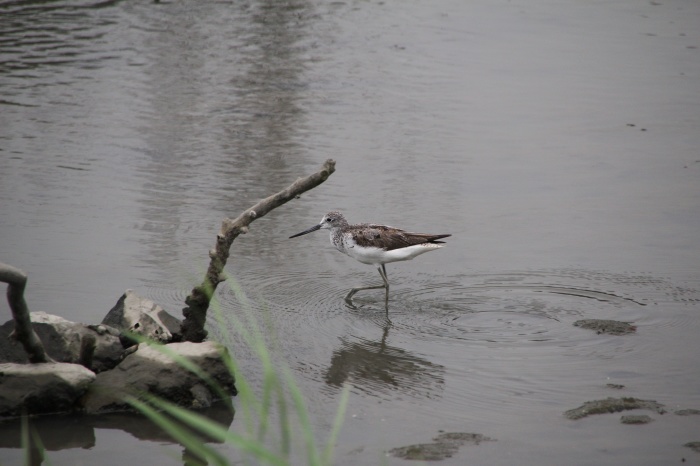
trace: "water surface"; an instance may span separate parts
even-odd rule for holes
[[[343,382],[353,384],[347,415],[336,450],[337,465],[406,463],[384,455],[391,448],[429,442],[441,432],[476,432],[498,441],[464,447],[441,464],[662,464],[699,458],[682,444],[699,440],[700,417],[658,416],[647,426],[620,425],[618,414],[568,421],[562,413],[588,400],[620,395],[657,400],[669,409],[700,408],[700,179],[700,6],[694,2],[485,2],[325,2],[296,0],[289,2],[2,2],[0,8],[0,259],[29,273],[28,306],[89,324],[99,322],[125,289],[132,288],[178,316],[190,287],[200,282],[221,221],[319,168],[326,157],[337,160],[337,171],[321,186],[258,221],[234,243],[227,271],[250,299],[251,310],[267,320],[266,334],[305,392],[320,440],[329,429]],[[383,290],[359,293],[353,310],[341,300],[351,286],[379,282],[378,272],[332,250],[325,232],[289,240],[288,236],[314,224],[329,210],[342,210],[351,222],[379,222],[419,231],[453,234],[444,250],[386,267],[392,284],[389,316],[383,307]],[[157,435],[134,434],[141,427],[124,419],[122,426],[82,422],[75,440],[57,443],[48,454],[52,464],[121,464],[148,456],[152,464],[181,464],[182,448]],[[638,333],[627,336],[598,335],[571,325],[587,317],[634,322]],[[259,384],[258,363],[236,337],[230,347],[253,384]],[[225,313],[241,316],[241,303],[224,283],[216,294]],[[22,456],[18,449],[3,445],[0,464],[15,464]],[[47,420],[46,437],[61,429]],[[238,453],[219,446],[235,462]],[[236,417],[230,429],[243,430]],[[233,329],[211,329],[215,336]]]

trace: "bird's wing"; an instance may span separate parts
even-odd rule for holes
[[[356,244],[363,247],[375,247],[386,250],[392,250],[419,244],[432,242],[450,235],[437,235],[407,232],[397,228],[383,225],[367,224],[353,234],[353,238]]]

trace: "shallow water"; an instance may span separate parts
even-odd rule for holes
[[[353,384],[347,415],[336,450],[337,465],[405,463],[384,453],[392,448],[428,442],[441,432],[478,432],[497,441],[465,446],[440,464],[660,464],[700,459],[682,444],[699,440],[700,416],[652,415],[654,422],[644,426],[621,425],[618,413],[569,422],[562,413],[589,400],[619,395],[658,400],[669,409],[700,408],[700,153],[700,6],[694,2],[442,2],[162,2],[3,2],[0,6],[0,259],[29,273],[28,306],[87,323],[99,322],[126,288],[132,288],[179,316],[187,291],[200,280],[221,221],[317,169],[330,156],[338,168],[325,184],[252,224],[250,233],[235,240],[227,270],[267,322],[266,334],[307,395],[314,424],[322,440],[330,424],[343,382]],[[453,234],[444,250],[386,267],[392,287],[389,315],[383,309],[383,290],[360,292],[353,310],[341,299],[352,285],[379,283],[379,273],[332,250],[325,232],[287,240],[336,208],[352,222],[379,222],[419,231]],[[152,464],[180,464],[180,447],[130,429],[91,424],[75,439],[58,444],[49,454],[52,464],[118,464],[148,457]],[[587,317],[634,322],[638,333],[627,336],[598,335],[571,325]],[[258,381],[256,359],[237,341],[230,347],[255,385]],[[225,312],[240,316],[240,303],[225,283],[217,295]],[[22,455],[17,448],[1,447],[0,464],[15,464]]]

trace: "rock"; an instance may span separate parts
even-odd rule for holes
[[[129,355],[113,370],[99,374],[84,400],[85,411],[91,414],[114,411],[132,410],[129,404],[122,400],[123,395],[141,392],[148,392],[187,408],[203,408],[211,405],[212,401],[236,394],[233,375],[229,371],[221,356],[228,350],[213,342],[196,343],[184,342],[160,346],[165,351],[171,351],[187,359],[196,365],[224,390],[220,394],[198,376],[183,367],[153,345],[140,344],[135,352]]]
[[[42,342],[48,355],[56,361],[75,364],[80,362],[81,345],[84,339],[94,337],[96,341],[96,348],[94,352],[90,369],[96,372],[101,372],[112,368],[120,362],[124,350],[119,339],[119,331],[106,326],[94,326],[71,322],[61,317],[41,312],[30,313],[33,328]],[[28,359],[23,347],[9,338],[10,333],[14,330],[14,321],[11,320],[0,326],[0,361],[25,364]]]
[[[76,408],[78,399],[83,396],[96,377],[93,372],[77,364],[59,363],[25,364],[5,363],[0,365],[0,416],[20,416],[25,412],[29,414],[42,414],[72,411]]]
[[[102,321],[102,325],[107,325],[122,331],[132,332],[162,343],[181,340],[180,321],[168,313],[160,306],[156,304],[151,300],[139,297],[131,290],[126,291]],[[124,334],[121,343],[126,347],[137,343]]]

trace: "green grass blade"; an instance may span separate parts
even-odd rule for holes
[[[288,411],[286,398],[285,398],[283,389],[279,383],[277,386],[277,403],[279,411],[280,421],[279,419],[281,440],[281,452],[285,457],[289,457],[291,450],[291,436],[289,415]]]
[[[47,466],[51,466],[51,461],[46,455],[46,449],[42,440],[36,428],[32,426],[30,429],[31,440],[34,444],[39,454],[43,464]]]
[[[255,431],[253,412],[259,412],[260,403],[256,397],[254,391],[246,379],[241,373],[238,365],[235,359],[230,352],[225,352],[222,356],[223,361],[231,374],[234,374],[238,393],[239,406],[242,413],[242,419],[247,432],[252,436]],[[232,321],[230,314],[224,315],[217,299],[213,298],[210,305],[214,312],[215,320],[221,329],[236,328],[229,323]],[[227,347],[234,347],[235,345],[231,339],[229,334],[223,332],[222,337],[228,337],[225,342]]]
[[[198,431],[204,435],[218,441],[227,443],[237,448],[246,453],[254,455],[256,459],[263,460],[272,465],[278,465],[283,466],[288,463],[282,458],[269,451],[263,443],[250,439],[244,438],[238,434],[231,432],[223,426],[197,413],[185,409],[156,397],[149,397],[149,402],[179,421]]]
[[[21,446],[24,454],[23,457],[23,463],[25,466],[29,466],[32,464],[31,457],[31,446],[30,441],[29,428],[28,415],[24,413],[21,419]]]
[[[266,435],[267,431],[270,414],[270,410],[272,403],[272,392],[276,383],[274,372],[270,371],[269,368],[266,368],[264,376],[261,412],[260,413],[260,421],[258,429],[258,436],[257,434],[258,441],[263,441]]]
[[[341,392],[340,400],[334,420],[330,436],[323,455],[323,464],[328,466],[332,465],[333,457],[333,450],[341,428],[343,424],[348,403],[351,385],[347,383],[345,383]]]
[[[308,461],[311,466],[320,465],[320,460],[316,446],[313,431],[308,414],[308,410],[305,404],[303,396],[300,390],[294,381],[292,376],[287,368],[283,369],[285,377],[297,415],[301,424],[302,435],[307,449]]]
[[[206,445],[201,440],[194,437],[191,432],[169,419],[146,403],[133,397],[127,397],[126,401],[156,424],[198,457],[208,462],[212,462],[217,465],[224,466],[228,463],[222,455]]]

